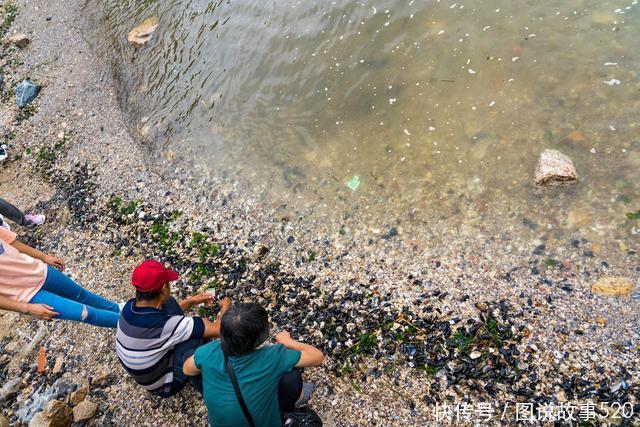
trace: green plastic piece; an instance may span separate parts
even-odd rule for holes
[[[359,176],[355,175],[354,175],[346,184],[351,190],[356,191],[360,185],[360,180]]]

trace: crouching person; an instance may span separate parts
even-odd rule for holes
[[[127,302],[121,312],[117,327],[116,340],[116,351],[121,363],[129,375],[148,392],[163,397],[170,397],[180,392],[188,381],[201,392],[202,391],[201,378],[190,378],[184,375],[182,368],[185,360],[203,343],[203,339],[218,337],[220,330],[220,318],[232,304],[228,297],[219,302],[221,310],[218,320],[214,323],[202,318],[184,316],[184,311],[195,305],[204,303],[210,305],[214,301],[209,293],[202,293],[178,302],[171,295],[170,282],[178,280],[178,273],[167,269],[158,261],[145,261],[136,268],[132,275],[132,283],[136,290],[136,298]]]
[[[303,383],[301,373],[297,368],[319,366],[324,358],[323,352],[313,346],[293,340],[287,331],[276,335],[276,345],[260,346],[268,339],[270,326],[267,313],[259,304],[241,303],[233,305],[222,317],[220,340],[213,341],[198,348],[193,356],[188,358],[184,365],[184,373],[193,376],[202,375],[204,401],[208,410],[209,421],[212,426],[237,426],[241,425],[278,427],[282,425],[280,413],[289,412],[307,403],[314,388],[313,384]]]

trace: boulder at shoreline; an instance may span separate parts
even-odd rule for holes
[[[153,34],[159,25],[159,20],[155,17],[150,17],[145,19],[141,24],[130,31],[127,37],[128,42],[135,48],[139,48],[143,47],[149,43],[151,39]]]
[[[546,149],[541,155],[536,169],[534,181],[537,186],[546,187],[552,187],[578,183],[579,177],[571,159],[562,153],[556,150]]]

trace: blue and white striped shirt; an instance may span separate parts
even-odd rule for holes
[[[204,323],[201,318],[167,314],[158,309],[147,307],[136,307],[134,299],[127,302],[121,312],[117,327],[116,340],[116,352],[121,363],[125,369],[138,384],[151,393],[156,394],[168,393],[171,389],[174,378],[173,363],[173,351],[176,345],[193,338],[202,338],[204,334]]]

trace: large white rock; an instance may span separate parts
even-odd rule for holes
[[[541,155],[536,169],[534,181],[536,185],[544,187],[551,187],[578,183],[579,177],[571,159],[567,156],[556,150],[546,149]]]
[[[127,37],[128,42],[134,47],[139,48],[144,46],[149,43],[151,39],[153,34],[159,25],[159,20],[155,17],[150,17],[145,19],[141,24],[130,31]]]

